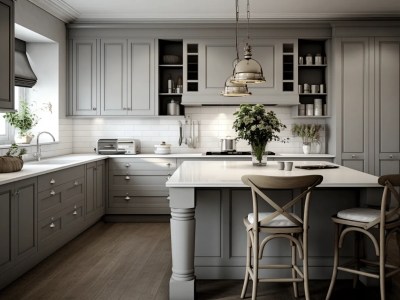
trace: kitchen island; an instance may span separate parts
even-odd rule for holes
[[[246,235],[242,220],[252,210],[250,189],[242,183],[241,176],[245,174],[254,174],[276,176],[296,176],[318,174],[323,176],[324,180],[313,193],[310,209],[310,239],[309,252],[310,278],[329,278],[331,274],[333,247],[333,227],[330,217],[339,210],[364,203],[374,203],[380,196],[381,188],[377,182],[377,177],[341,166],[336,169],[303,170],[295,168],[291,171],[278,170],[277,162],[268,162],[267,167],[253,167],[249,161],[185,161],[175,172],[166,184],[170,192],[172,261],[172,275],[170,281],[170,299],[195,299],[195,278],[210,279],[243,279],[245,269]],[[281,241],[274,241],[264,253],[265,263],[280,263],[290,260],[289,247]],[[316,165],[322,162],[295,162],[294,166],[309,164]],[[273,191],[275,196],[284,196],[291,191]],[[351,255],[351,249],[344,249],[343,255]],[[297,207],[294,212],[301,208]]]

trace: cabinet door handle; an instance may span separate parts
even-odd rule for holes
[[[127,201],[129,201],[131,199],[129,195],[127,194],[125,198],[123,198]]]
[[[51,190],[50,195],[53,196],[57,193],[53,190]]]
[[[74,186],[80,185],[79,184],[79,182],[78,181],[74,181]]]
[[[54,184],[56,182],[55,179],[51,179],[50,182],[50,184]]]
[[[75,215],[77,215],[77,211],[75,209],[72,214]]]
[[[170,195],[168,195],[166,199],[168,200],[166,201],[170,201]]]
[[[167,163],[167,166],[170,167],[171,165],[171,163]]]
[[[132,165],[130,163],[126,163],[125,166],[127,168],[128,168]]]
[[[16,191],[15,191],[14,195],[15,197],[19,197],[20,191],[18,190]]]
[[[389,155],[389,158],[392,159],[393,157],[393,155]]]
[[[356,158],[357,156],[358,155],[353,155],[355,154],[351,155],[351,158]]]
[[[55,229],[55,225],[53,221],[49,226],[49,227],[53,229],[54,227]]]
[[[172,174],[168,174],[166,178],[168,181],[170,179],[171,175]]]
[[[92,110],[95,111],[98,109],[95,107],[93,107]]]
[[[130,180],[130,176],[126,176],[125,179],[126,180],[130,181],[128,180]]]

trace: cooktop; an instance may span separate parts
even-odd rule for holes
[[[206,152],[206,155],[251,155],[251,152],[249,151],[223,151],[219,152]],[[275,155],[275,153],[271,151],[267,151],[267,155]]]

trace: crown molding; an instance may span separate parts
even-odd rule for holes
[[[75,21],[78,17],[80,15],[78,11],[77,11],[62,0],[28,0],[32,3],[65,23],[69,23]]]

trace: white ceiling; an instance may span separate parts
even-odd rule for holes
[[[35,4],[54,14],[61,19],[57,14],[64,14],[65,21],[91,21],[95,22],[108,21],[187,21],[234,20],[235,12],[235,0],[105,0],[29,0]],[[400,0],[250,0],[251,20],[266,20],[335,19],[347,19],[377,17],[400,17]],[[239,0],[241,18],[245,18],[246,0]]]

